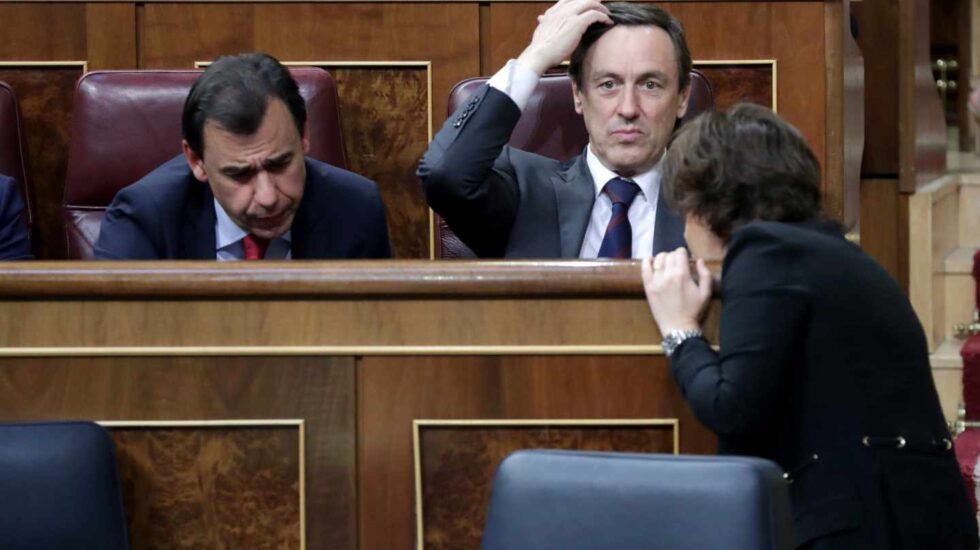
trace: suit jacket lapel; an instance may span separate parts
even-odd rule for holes
[[[216,218],[214,202],[214,198],[209,184],[195,180],[191,182],[192,187],[186,206],[181,242],[187,259],[207,259],[214,260],[216,256],[216,239],[215,230]]]
[[[316,239],[310,238],[316,230],[317,224],[337,215],[334,211],[332,201],[323,201],[320,196],[326,186],[311,184],[314,174],[315,167],[306,158],[306,180],[304,184],[304,193],[291,226],[291,238],[290,247],[292,259],[327,258],[334,256],[326,250],[333,244],[333,239]],[[317,246],[317,250],[312,249]]]
[[[587,165],[585,151],[566,169],[558,172],[553,178],[556,195],[561,251],[561,258],[578,258],[595,199],[595,186]]]
[[[652,255],[664,251],[671,251],[686,244],[684,238],[684,221],[678,213],[669,208],[663,196],[663,183],[661,182],[658,193],[655,222]]]

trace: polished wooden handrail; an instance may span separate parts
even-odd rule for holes
[[[228,262],[224,263],[203,261],[159,262],[14,262],[0,265],[0,296],[8,298],[48,297],[131,298],[234,297],[238,298],[301,297],[389,296],[394,297],[455,295],[528,297],[572,295],[585,296],[639,296],[642,292],[639,261],[509,261],[345,260],[339,261]]]

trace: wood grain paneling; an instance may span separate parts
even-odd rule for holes
[[[291,300],[263,301],[222,300],[182,301],[136,301],[0,302],[0,340],[8,347],[2,352],[13,352],[17,348],[50,348],[102,347],[125,350],[134,347],[202,347],[233,348],[265,346],[377,349],[379,353],[398,353],[402,347],[485,347],[497,345],[530,347],[577,346],[619,346],[652,348],[660,343],[645,299],[639,296],[633,299],[605,299],[555,300],[516,299],[452,300],[319,300],[298,304]],[[600,330],[593,330],[590,321],[604,324]]]
[[[23,65],[19,66],[0,66],[0,80],[9,83],[18,96],[24,122],[27,160],[29,168],[34,208],[32,230],[35,253],[42,258],[64,258],[65,250],[61,205],[66,171],[74,85],[82,73],[82,66],[60,66],[46,67]]]
[[[86,3],[86,47],[90,70],[123,69],[137,69],[137,26],[136,3]]]
[[[397,3],[362,3],[265,4],[258,6],[256,16],[265,23],[256,29],[256,47],[287,59],[333,61],[428,61],[432,62],[433,98],[437,98],[435,105],[443,104],[452,86],[462,79],[479,75],[480,44],[479,8],[477,3]],[[444,119],[438,118],[435,122],[439,126]]]
[[[556,449],[647,453],[674,453],[674,426],[606,425],[601,420],[590,426],[553,425],[549,426],[419,426],[423,517],[423,545],[428,549],[478,548],[481,542],[494,476],[499,465],[508,454],[521,449]]]
[[[845,0],[841,3],[825,3],[828,90],[842,90],[839,94],[830,93],[827,98],[828,112],[827,138],[828,154],[827,170],[843,173],[839,199],[828,197],[828,203],[839,205],[841,211],[832,213],[850,230],[860,226],[860,194],[861,168],[865,139],[865,125],[864,62],[862,54],[851,30],[853,19],[850,0]],[[828,194],[832,195],[836,188],[828,187]]]
[[[183,4],[147,3],[140,8],[138,35],[139,43],[139,69],[193,68],[196,61],[210,61],[219,56],[257,50],[254,43],[255,15],[256,4],[217,3]]]
[[[300,548],[300,432],[299,427],[229,428],[212,427],[154,428],[112,428],[111,433],[116,446],[125,507],[129,521],[130,543],[136,548],[157,549],[238,548]]]
[[[44,60],[49,61],[82,60],[86,59],[87,28],[86,23],[86,3],[73,3],[41,2],[39,3],[0,3],[0,36],[4,36],[0,43],[0,60]]]
[[[341,125],[351,170],[378,182],[387,211],[389,231],[396,258],[429,258],[429,212],[415,170],[428,145],[429,99],[427,67],[342,67],[323,65],[337,81],[341,112]]]
[[[155,3],[146,5],[140,35],[143,68],[191,67],[195,61],[211,60],[217,56],[253,50],[265,51],[285,61],[431,61],[433,69],[433,97],[445,99],[454,83],[479,73],[479,13],[477,3],[439,3],[282,3],[260,4],[212,3]]]
[[[413,510],[412,421],[418,419],[584,419],[679,418],[681,452],[711,453],[715,447],[714,437],[695,420],[676,387],[664,357],[515,356],[511,357],[476,357],[365,357],[358,367],[358,445],[361,546],[368,548],[409,548],[414,532]]]
[[[865,146],[861,173],[870,178],[897,177],[899,168],[898,129],[899,118],[898,103],[898,3],[890,0],[863,0],[850,5],[857,20],[858,35],[857,40],[865,60]]]
[[[899,195],[897,180],[891,179],[866,179],[861,182],[861,225],[860,232],[862,249],[878,261],[894,278],[899,279],[898,255],[899,251],[898,247],[899,209],[898,205]]]
[[[773,108],[773,84],[774,77],[771,65],[708,65],[696,64],[695,67],[705,74],[711,84],[715,99],[715,105],[718,110],[725,110],[739,102],[750,102]]]
[[[898,71],[899,143],[899,182],[901,191],[910,193],[941,176],[946,168],[946,153],[947,137],[944,111],[932,75],[929,54],[929,0],[910,0],[900,3],[898,24],[899,44]]]
[[[150,358],[84,358],[0,359],[0,420],[82,419],[99,420],[178,420],[305,419],[307,540],[310,548],[354,548],[356,544],[356,517],[354,431],[354,366],[352,358],[304,357],[170,357]],[[164,478],[143,479],[138,482],[156,484],[205,472],[198,482],[211,488],[196,488],[180,494],[193,502],[182,502],[183,510],[211,508],[220,525],[212,525],[206,535],[196,518],[174,511],[133,516],[134,526],[145,526],[153,537],[172,530],[172,540],[181,543],[238,537],[244,518],[259,525],[272,518],[228,516],[226,512],[245,512],[244,508],[220,508],[221,503],[238,500],[241,507],[296,477],[286,473],[296,458],[295,437],[264,431],[252,438],[248,429],[235,435],[221,429],[211,436],[189,432],[170,436],[150,434],[142,443],[137,435],[128,436],[124,448],[134,463],[122,469],[135,476],[157,472]],[[126,469],[147,466],[146,460],[154,461],[153,471]],[[265,504],[279,511],[280,495]],[[275,473],[262,474],[264,466],[274,466]],[[253,544],[232,544],[227,547],[258,547]],[[243,485],[242,475],[254,481],[250,486]],[[236,464],[237,474],[226,469]],[[182,527],[190,529],[185,540]],[[211,498],[220,493],[218,502]]]
[[[101,4],[40,2],[36,3],[0,3],[0,62],[16,64],[10,67],[0,67],[0,79],[9,82],[18,94],[25,120],[28,159],[35,198],[35,222],[32,229],[35,251],[40,258],[64,258],[64,243],[60,207],[62,200],[71,114],[71,99],[75,81],[81,73],[81,67],[32,69],[28,62],[54,62],[77,61],[87,62],[89,70],[132,67],[136,60],[135,37],[135,5],[124,3]]]

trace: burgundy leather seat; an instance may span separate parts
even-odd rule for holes
[[[73,120],[63,206],[68,247],[67,254],[69,259],[91,259],[105,210],[119,190],[136,181],[164,162],[181,153],[181,114],[186,96],[202,70],[149,70],[145,71],[99,71],[87,73],[80,78],[75,88]],[[289,70],[295,78],[306,101],[311,157],[344,168],[348,166],[341,133],[336,85],[329,73],[319,68],[293,68]]]
[[[29,186],[23,123],[16,95],[11,87],[4,82],[0,82],[0,174],[15,178],[18,182],[26,205],[26,217],[29,224],[32,219],[33,195]]]
[[[523,112],[509,142],[513,147],[561,160],[567,160],[581,153],[588,141],[588,136],[582,117],[575,112],[570,78],[565,74],[550,74],[542,77]],[[475,254],[454,234],[442,218],[435,214],[437,232],[435,258],[476,258]],[[691,119],[714,106],[713,90],[709,81],[700,71],[694,69],[691,73],[691,95],[688,109],[681,123]],[[447,115],[451,116],[461,104],[486,83],[489,77],[478,77],[465,80],[457,84],[450,93]]]

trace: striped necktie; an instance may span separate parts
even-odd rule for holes
[[[628,215],[629,208],[640,189],[635,182],[621,178],[616,178],[608,181],[603,190],[612,202],[612,215],[608,225],[597,256],[601,258],[618,258],[629,259],[632,254],[632,230]]]

